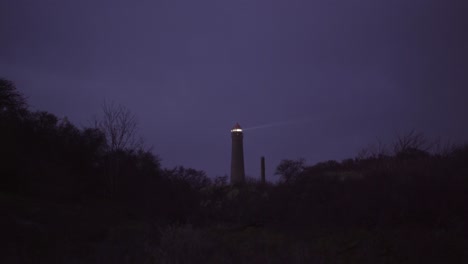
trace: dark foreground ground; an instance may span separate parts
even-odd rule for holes
[[[107,202],[95,202],[85,205],[75,205],[68,203],[53,202],[2,194],[0,198],[0,207],[3,211],[1,219],[1,248],[0,263],[195,263],[468,263],[468,240],[463,227],[439,228],[318,228],[311,226],[297,228],[293,226],[216,224],[212,226],[195,227],[190,224],[162,224],[155,220],[146,220],[138,219],[117,206]]]

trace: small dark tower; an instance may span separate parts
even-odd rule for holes
[[[265,159],[262,155],[261,160],[261,183],[264,184],[265,184],[266,181],[265,176]]]
[[[244,159],[243,152],[243,133],[240,126],[237,122],[236,124],[231,130],[232,143],[231,166],[231,184],[235,185],[239,184],[243,184],[245,181]]]

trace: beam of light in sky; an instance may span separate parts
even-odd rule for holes
[[[246,130],[252,130],[268,128],[273,127],[284,126],[298,124],[303,124],[313,122],[317,120],[310,118],[302,118],[304,119],[291,120],[287,121],[270,123],[256,126],[251,127],[243,128],[244,132]]]

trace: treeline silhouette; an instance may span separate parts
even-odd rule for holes
[[[4,214],[1,219],[3,247],[0,256],[1,263],[256,263],[462,263],[467,261],[468,235],[466,227],[468,212],[465,208],[468,200],[468,145],[437,145],[426,140],[423,135],[413,132],[398,137],[389,148],[380,143],[365,149],[356,158],[340,161],[329,161],[307,166],[304,160],[283,160],[275,171],[282,179],[277,183],[263,183],[251,178],[242,186],[229,186],[227,176],[210,178],[202,171],[186,167],[162,168],[159,157],[139,144],[115,144],[118,133],[108,126],[118,118],[90,127],[78,128],[67,120],[46,112],[29,110],[25,98],[10,81],[0,78],[0,204]],[[124,109],[107,107],[108,116],[130,117]]]
[[[172,169],[162,169],[158,157],[140,146],[133,148],[111,146],[110,139],[106,138],[105,131],[98,127],[77,128],[65,118],[61,119],[50,113],[42,111],[30,112],[24,97],[9,80],[0,79],[0,120],[1,124],[0,137],[2,164],[0,170],[2,184],[0,186],[2,192],[43,199],[77,202],[83,202],[104,199],[120,202],[142,215],[157,213],[161,211],[174,211],[160,208],[171,202],[182,209],[195,201],[189,198],[191,191],[211,182],[204,172],[189,168],[179,167]]]

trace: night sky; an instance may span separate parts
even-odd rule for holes
[[[429,0],[315,0],[300,1],[258,0],[167,0],[163,1],[83,0],[78,1],[50,0],[1,0],[0,5],[0,77],[12,80],[27,97],[33,110],[44,110],[69,119],[78,126],[89,126],[95,116],[99,116],[104,100],[122,103],[138,117],[140,134],[166,167],[182,165],[206,171],[210,177],[230,174],[230,129],[237,122],[246,127],[281,122],[291,122],[286,125],[245,131],[244,144],[247,175],[259,177],[261,155],[266,156],[267,174],[272,181],[275,166],[284,158],[305,158],[310,165],[320,161],[355,157],[359,150],[376,141],[391,142],[395,135],[413,130],[426,133],[427,137],[462,142],[468,139],[468,4],[466,0],[441,1]]]

